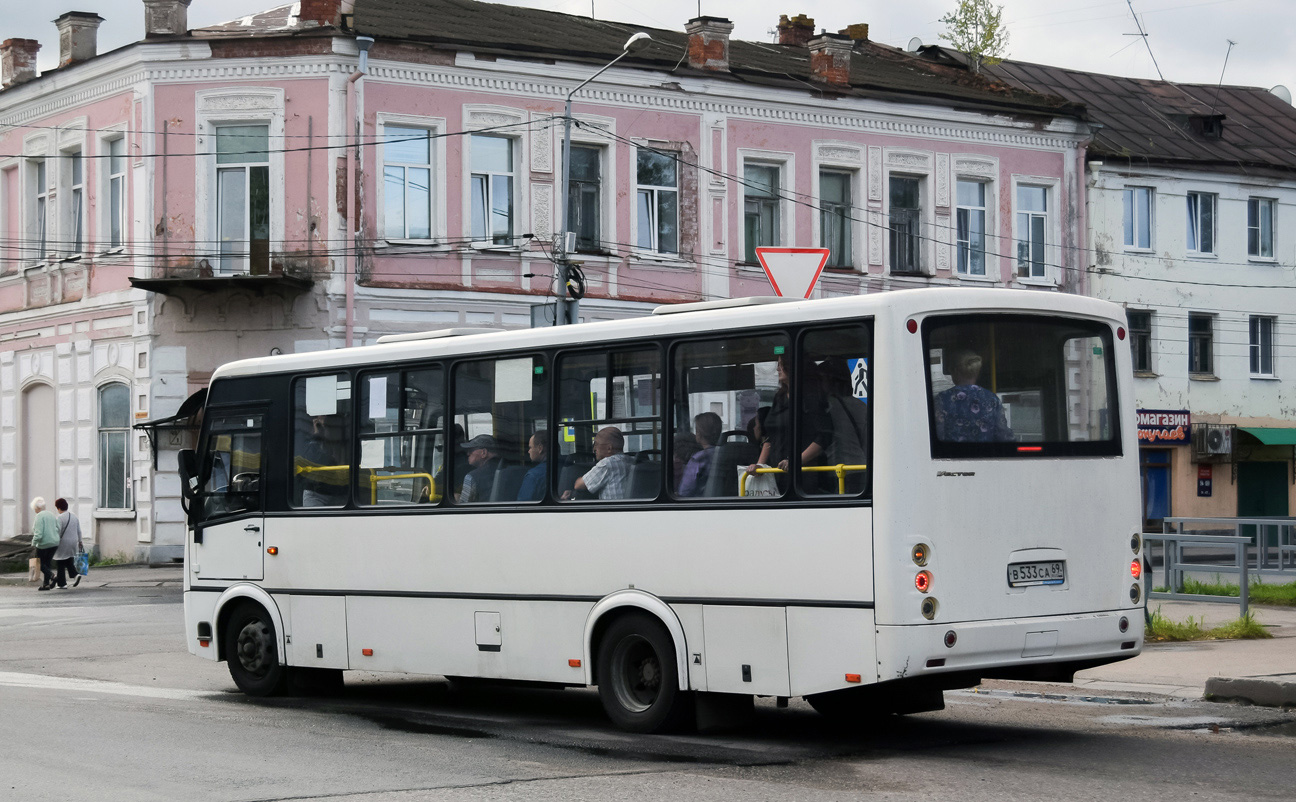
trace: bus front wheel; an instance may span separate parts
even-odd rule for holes
[[[612,722],[624,730],[645,733],[676,730],[687,722],[692,711],[692,694],[680,690],[673,640],[665,627],[656,618],[634,612],[614,621],[601,639],[597,659],[598,689],[603,706]]]
[[[260,697],[276,695],[284,690],[288,676],[286,667],[280,664],[277,648],[277,637],[273,622],[267,612],[259,605],[245,603],[232,613],[225,631],[226,655],[230,673],[236,685],[246,694]]]

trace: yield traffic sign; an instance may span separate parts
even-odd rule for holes
[[[825,248],[800,248],[756,247],[756,254],[776,295],[780,297],[805,299],[809,297],[827,261],[830,251]]]

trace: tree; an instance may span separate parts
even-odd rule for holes
[[[982,65],[992,66],[1000,62],[1006,53],[1009,36],[1009,32],[1002,24],[1003,5],[994,5],[988,0],[959,0],[958,8],[942,17],[940,21],[948,27],[939,37],[948,41],[955,48],[967,54],[971,71],[978,74]]]

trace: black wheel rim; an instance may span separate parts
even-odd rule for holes
[[[261,620],[253,620],[246,623],[239,632],[235,645],[237,657],[240,665],[247,673],[257,677],[265,676],[275,662],[275,647],[269,626]]]
[[[611,661],[613,690],[619,705],[630,712],[641,713],[649,709],[661,695],[663,675],[661,661],[655,649],[646,639],[638,635],[628,635],[615,646]]]

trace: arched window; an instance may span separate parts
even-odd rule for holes
[[[129,445],[130,419],[130,391],[126,384],[115,383],[100,387],[98,400],[99,422],[99,485],[97,505],[100,509],[130,509],[132,505]]]

